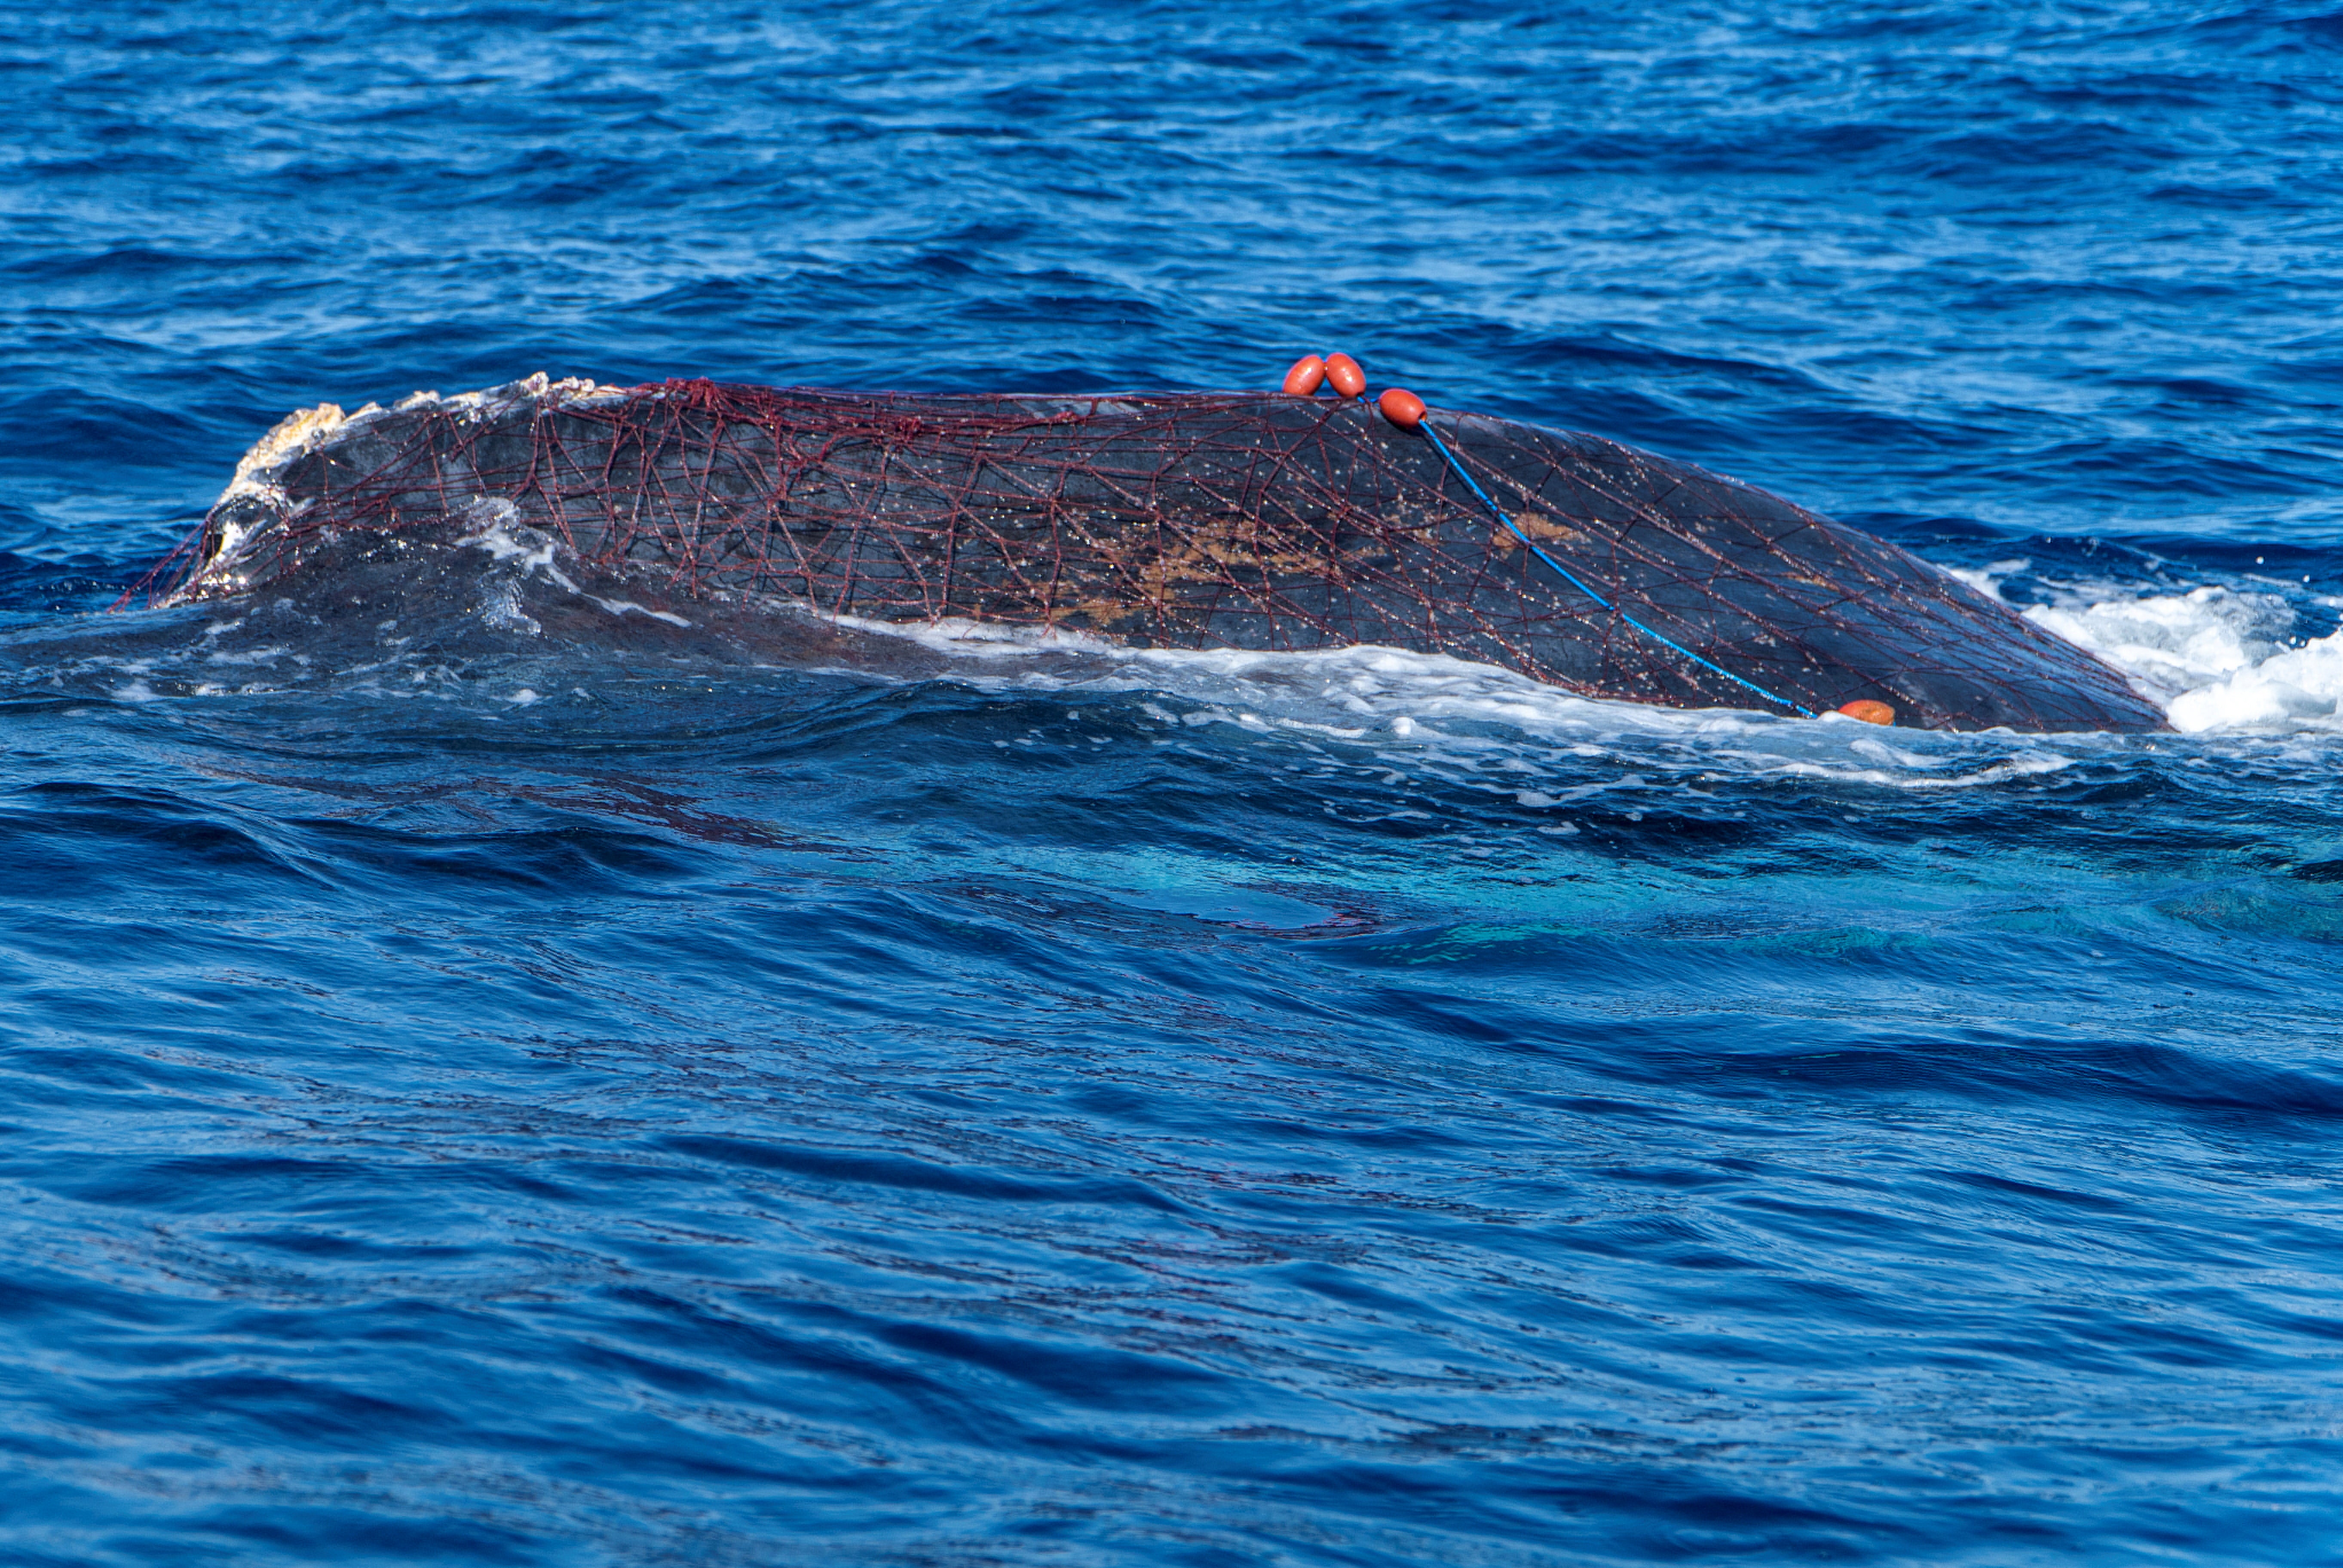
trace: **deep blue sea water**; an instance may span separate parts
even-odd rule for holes
[[[0,1553],[10,1564],[2343,1563],[2343,16],[2317,5],[1510,5],[186,4],[0,7]],[[198,519],[247,445],[290,408],[565,374],[949,389],[1265,387],[1301,352],[1340,347],[1439,402],[1604,433],[1722,469],[1898,539],[2094,645],[2173,707],[2171,736],[1951,737],[1580,702],[1489,670],[1392,654],[961,661],[950,679],[662,662],[611,643],[521,655],[206,641],[217,617],[102,613]]]

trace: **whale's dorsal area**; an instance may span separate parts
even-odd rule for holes
[[[1482,660],[1589,696],[1669,705],[1785,709],[1664,645],[1670,641],[1758,688],[1820,713],[1867,699],[1925,728],[2138,730],[2163,728],[2161,712],[2100,661],[1899,548],[1737,482],[1597,437],[1434,409],[1425,420],[1513,526],[1503,527],[1423,435],[1389,425],[1369,405],[1275,394],[1201,393],[1093,397],[873,395],[677,381],[624,389],[538,377],[485,392],[293,415],[251,451],[198,535],[166,569],[165,603],[240,594],[331,563],[337,541],[418,528],[539,529],[599,571],[626,573],[669,596],[764,597],[869,624],[965,619],[1085,632],[1144,647],[1305,650],[1372,643]]]

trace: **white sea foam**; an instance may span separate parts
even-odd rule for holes
[[[2137,689],[2164,706],[2175,729],[2188,733],[2343,731],[2343,633],[2298,642],[2289,638],[2294,608],[2280,592],[2217,586],[2200,587],[2181,594],[2139,594],[2118,584],[2066,584],[2053,603],[2026,608],[2027,618],[2088,649],[2123,672]],[[1958,574],[1988,592],[2026,562],[2005,562],[1983,573]],[[2331,608],[2343,601],[2319,600]]]
[[[517,510],[509,499],[484,498],[467,508],[468,517],[482,529],[458,541],[459,546],[480,548],[498,563],[516,563],[521,579],[538,573],[573,595],[586,599],[619,619],[632,613],[688,629],[693,623],[680,615],[647,607],[633,599],[602,598],[582,588],[556,565],[558,546],[550,535],[515,523]],[[484,612],[490,624],[535,635],[541,632],[541,624],[520,611],[518,596],[508,584]]]
[[[1832,713],[1818,722],[1730,709],[1688,710],[1583,698],[1488,664],[1375,646],[1303,651],[1131,649],[1093,637],[949,620],[924,627],[867,623],[866,629],[906,637],[953,658],[959,678],[1022,689],[1159,691],[1195,705],[1181,716],[1188,726],[1223,724],[1255,732],[1389,747],[1393,762],[1412,769],[1431,762],[1493,775],[1518,769],[1535,773],[1566,757],[1650,759],[1680,785],[1700,769],[1925,791],[1998,784],[2059,771],[2108,743],[2109,737],[1974,736],[1917,731],[1888,732]],[[1543,793],[1518,779],[1488,778],[1490,788],[1534,809],[1564,809],[1611,790],[1641,791],[1655,781],[1632,770],[1604,782]]]
[[[1584,699],[1487,665],[1374,646],[1295,653],[1128,649],[1092,637],[946,621],[928,628],[877,627],[950,654],[966,673],[1000,662],[1001,685],[1160,689],[1204,705],[1189,720],[1401,741],[1410,746],[1470,751],[1482,744],[1472,732],[1491,724],[1542,740],[1594,742],[1607,749],[1686,743],[1737,773],[1764,773],[1921,790],[2001,784],[2058,772],[2112,742],[2107,736],[1963,737],[1871,728],[1829,715],[1820,725],[1739,709],[1681,710]],[[2024,610],[2035,623],[2097,654],[2166,709],[2175,729],[2191,734],[2343,733],[2343,633],[2290,644],[2294,608],[2282,592],[2213,585],[2177,594],[2146,594],[2117,582],[2062,584],[2056,601]],[[2018,559],[1955,575],[1999,598],[1997,583],[2030,565]],[[1031,656],[1051,652],[1084,655],[1056,676]]]

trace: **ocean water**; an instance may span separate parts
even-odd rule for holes
[[[2314,1564],[2343,1562],[2343,20],[2315,4],[1574,7],[1453,4],[158,5],[0,5],[0,1555],[12,1564]],[[247,445],[287,410],[552,374],[954,389],[1268,387],[1297,354],[1339,347],[1438,402],[1604,433],[1719,468],[1897,539],[2099,650],[2169,708],[2169,735],[1947,736],[1581,701],[1484,668],[1400,653],[1146,655],[928,636],[944,671],[732,668],[608,638],[522,653],[468,641],[452,608],[427,646],[227,632],[238,611],[106,613],[199,518]]]

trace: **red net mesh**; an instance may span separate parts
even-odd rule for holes
[[[166,601],[241,590],[295,571],[319,540],[340,532],[506,519],[547,530],[590,563],[631,568],[679,593],[781,595],[821,612],[890,623],[952,618],[1091,631],[1144,647],[1302,649],[1377,643],[1487,661],[1589,695],[1682,706],[1770,706],[1628,625],[1621,612],[1765,689],[1820,711],[1870,698],[1932,728],[2154,729],[2161,715],[2104,665],[1903,550],[1738,483],[1598,438],[1438,411],[1430,419],[1464,466],[1526,534],[1616,606],[1605,611],[1503,529],[1422,436],[1390,426],[1367,405],[1275,395],[1205,394],[1093,397],[868,396],[679,381],[618,392],[536,381],[471,399],[419,399],[318,431],[239,480],[177,563]]]

